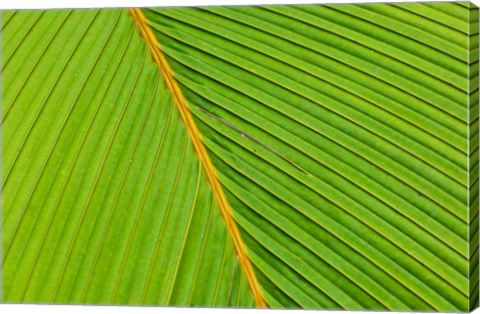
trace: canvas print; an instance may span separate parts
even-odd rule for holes
[[[113,9],[9,10],[1,11],[1,122],[2,144],[1,303],[132,305],[156,306],[466,312],[478,307],[479,260],[478,245],[478,52],[478,8],[470,2],[392,3],[179,7]]]

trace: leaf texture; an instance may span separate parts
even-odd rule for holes
[[[472,308],[471,292],[478,281],[469,277],[478,251],[471,229],[477,216],[468,206],[476,207],[477,187],[478,115],[473,116],[478,93],[478,9],[460,3],[420,3],[412,4],[325,5],[148,9],[145,13],[190,105],[228,196],[270,306],[316,308],[463,311]]]
[[[118,304],[241,307],[263,306],[263,297],[270,308],[285,308],[459,312],[478,307],[478,7],[468,2],[416,3],[133,9],[131,17],[126,10],[2,11],[2,138],[2,255],[3,298],[4,302]],[[259,280],[261,293],[252,288],[252,276]]]
[[[42,11],[3,12],[2,32],[4,44],[2,69],[4,86],[2,106],[3,158],[2,170],[3,198],[3,249],[2,264],[4,302],[47,303],[133,304],[193,306],[224,306],[253,307],[253,300],[211,190],[172,99],[140,33],[126,10],[50,10]]]

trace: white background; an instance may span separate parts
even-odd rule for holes
[[[25,313],[42,314],[78,314],[82,313],[95,314],[211,314],[258,314],[262,313],[275,314],[292,314],[296,313],[329,314],[353,314],[358,312],[336,311],[314,311],[300,312],[297,310],[255,310],[233,309],[168,308],[152,307],[124,307],[102,306],[41,305],[6,305],[4,304],[0,306],[0,314],[21,314]],[[228,1],[224,0],[220,1],[206,0],[184,0],[180,3],[158,0],[139,0],[135,1],[131,0],[0,0],[0,9],[58,8],[78,8],[101,7],[132,7],[161,6],[183,6],[206,5],[239,5],[282,4],[321,3],[352,3],[373,2],[375,1],[347,0],[312,0],[234,0]],[[480,7],[480,0],[473,0],[472,2]],[[375,312],[379,314],[388,314],[393,312]],[[480,310],[476,309],[475,313],[480,314]],[[407,0],[403,2],[414,2],[414,0]],[[394,1],[380,1],[383,2],[396,2]]]

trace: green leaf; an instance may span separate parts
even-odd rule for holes
[[[468,95],[477,89],[468,78],[478,61],[470,56],[468,35],[477,36],[469,28],[472,12],[479,12],[453,3],[439,4],[388,4],[305,6],[215,7],[184,9],[148,9],[146,15],[191,107],[230,201],[253,262],[258,270],[269,304],[283,304],[285,299],[307,308],[323,308],[456,311],[470,309],[469,274],[470,252],[477,246],[469,240],[469,199],[475,199],[475,178],[471,179],[469,153],[477,150],[475,118],[470,119]],[[285,293],[279,298],[275,290]]]
[[[3,238],[2,266],[4,302],[173,305],[184,306],[260,307],[285,308],[459,312],[473,310],[478,304],[478,8],[467,2],[264,6],[138,9],[122,10],[88,10],[4,11],[2,26]]]
[[[133,20],[125,10],[63,10],[59,11],[5,12],[3,24],[3,132],[3,268],[4,302],[178,305],[185,306],[253,306],[253,301],[212,193],[169,92]]]

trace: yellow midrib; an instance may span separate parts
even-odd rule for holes
[[[186,127],[190,138],[211,186],[216,200],[219,206],[220,211],[233,242],[235,250],[246,276],[248,284],[258,307],[266,307],[264,297],[259,283],[247,253],[246,248],[234,219],[231,208],[224,193],[218,178],[216,171],[204,145],[199,131],[191,113],[186,100],[173,75],[173,73],[160,47],[158,40],[154,35],[141,9],[133,8],[128,10],[138,27],[150,50],[153,58],[160,70],[164,79],[166,85],[173,97],[175,104]]]

